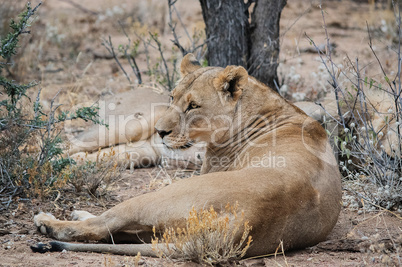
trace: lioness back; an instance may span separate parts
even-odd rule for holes
[[[274,91],[247,74],[244,68],[236,66],[229,66],[224,69],[216,67],[202,68],[188,55],[184,60],[184,76],[179,84],[172,92],[172,105],[162,118],[157,122],[156,127],[166,146],[176,149],[182,149],[198,142],[207,142],[207,150],[202,169],[202,174],[219,173],[221,178],[214,193],[218,194],[230,185],[225,183],[223,177],[241,175],[242,179],[235,193],[229,200],[241,203],[247,199],[247,203],[242,206],[249,217],[254,228],[253,238],[258,245],[253,246],[250,253],[255,254],[264,253],[277,247],[279,241],[283,240],[286,248],[295,248],[308,246],[324,240],[335,224],[340,211],[341,192],[340,173],[325,131],[318,122],[309,117],[301,110],[288,102]]]

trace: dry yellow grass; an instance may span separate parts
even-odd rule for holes
[[[185,228],[166,228],[161,237],[157,237],[156,231],[154,226],[154,238],[152,242],[153,248],[159,257],[176,258],[195,261],[199,263],[213,265],[226,263],[237,260],[243,257],[250,246],[252,238],[249,234],[252,228],[244,217],[244,212],[238,212],[238,202],[234,206],[227,204],[224,211],[218,213],[212,206],[208,209],[202,209],[198,211],[193,207],[191,210],[187,219]]]

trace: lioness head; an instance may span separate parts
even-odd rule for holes
[[[171,93],[171,104],[164,116],[159,119],[155,126],[155,128],[163,140],[163,142],[167,147],[175,149],[182,149],[190,147],[194,142],[219,142],[220,138],[229,130],[233,120],[236,107],[238,101],[248,80],[248,73],[243,67],[237,66],[229,66],[224,69],[219,67],[208,67],[202,68],[200,64],[192,54],[188,54],[183,59],[181,65],[181,70],[182,78],[176,87]]]

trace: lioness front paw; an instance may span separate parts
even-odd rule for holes
[[[34,217],[34,223],[40,233],[46,235],[50,235],[52,232],[52,228],[50,227],[51,221],[57,221],[57,219],[52,215],[53,214],[40,212],[40,213],[35,216]]]

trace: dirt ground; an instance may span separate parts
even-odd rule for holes
[[[3,211],[0,220],[1,229],[0,236],[1,247],[0,252],[0,266],[135,266],[135,257],[129,257],[113,255],[102,255],[94,253],[58,252],[44,254],[32,253],[29,246],[41,242],[47,242],[51,240],[37,233],[33,223],[33,216],[40,211],[50,212],[60,219],[69,219],[69,214],[75,209],[90,211],[95,214],[99,214],[114,205],[131,197],[157,189],[173,177],[179,177],[183,174],[172,170],[165,172],[157,168],[136,170],[134,175],[127,172],[122,180],[115,184],[106,198],[96,200],[85,194],[78,195],[72,192],[65,192],[55,201],[43,201],[27,199],[17,199],[7,211]],[[401,230],[401,218],[396,217],[385,211],[372,212],[368,213],[352,211],[345,208],[341,213],[337,224],[326,242],[314,247],[285,253],[285,256],[281,255],[255,259],[245,259],[238,263],[239,266],[347,266],[397,266],[397,262],[400,252],[394,251],[392,242],[398,243],[402,242],[400,234]],[[180,262],[164,259],[157,259],[146,257],[142,257],[139,262],[144,266],[198,266],[191,262]],[[354,245],[357,240],[363,240],[362,245]],[[344,245],[337,240],[346,240]]]
[[[56,0],[47,0],[39,10],[37,19],[32,28],[31,39],[24,40],[23,55],[13,71],[20,74],[27,81],[34,79],[41,81],[43,105],[48,104],[57,91],[62,89],[58,100],[68,107],[87,101],[92,104],[100,94],[109,94],[130,90],[130,85],[101,44],[101,38],[111,35],[116,45],[127,42],[117,23],[117,19],[140,19],[151,28],[158,31],[165,46],[170,48],[165,1],[91,0],[73,1],[81,5],[73,6],[70,1]],[[139,169],[131,173],[127,171],[121,180],[113,186],[104,199],[93,199],[85,194],[76,194],[70,190],[62,191],[54,201],[17,198],[1,198],[2,209],[0,215],[0,266],[135,266],[135,259],[131,257],[70,252],[33,254],[28,246],[50,240],[39,235],[33,225],[33,216],[40,211],[52,212],[58,219],[68,219],[72,210],[81,209],[97,214],[128,198],[154,190],[173,176],[181,177],[174,170],[170,170],[168,175],[157,168]],[[263,258],[241,260],[239,266],[401,266],[402,215],[385,211],[367,212],[362,209],[352,211],[346,202],[337,224],[327,241],[314,247]],[[325,1],[323,7],[331,43],[334,44],[333,61],[346,67],[345,57],[349,56],[353,62],[357,57],[365,73],[371,77],[381,79],[381,72],[368,45],[366,22],[372,29],[374,48],[386,71],[390,73],[396,69],[393,43],[393,14],[382,8],[380,4],[373,6],[361,1]],[[285,93],[290,100],[314,100],[329,89],[320,61],[306,37],[305,32],[318,45],[326,43],[322,14],[317,2],[293,0],[284,9],[281,20],[281,63],[278,71],[281,78],[288,87]],[[184,23],[190,29],[203,29],[202,16],[198,1],[181,1],[176,4]],[[141,257],[139,264],[146,266],[197,266],[193,263]],[[140,62],[140,68],[146,66],[144,57]],[[133,18],[128,17],[126,13],[131,13]],[[39,1],[31,1],[34,6]],[[137,31],[142,27],[136,26]]]

